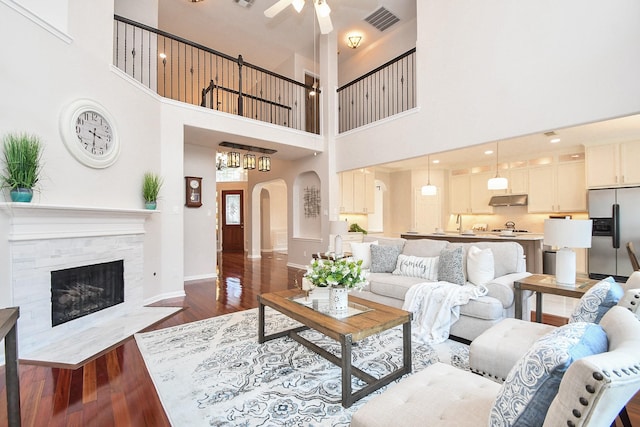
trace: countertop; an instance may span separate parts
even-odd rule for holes
[[[461,234],[457,232],[431,233],[411,232],[407,232],[402,234],[426,238],[445,238],[449,237],[459,239],[472,239],[476,240],[480,238],[488,240],[528,240],[535,241],[544,239],[544,235],[536,233],[515,233],[510,236],[503,236],[498,232],[477,232],[474,234]]]

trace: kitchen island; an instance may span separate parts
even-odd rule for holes
[[[510,236],[503,236],[498,233],[481,232],[474,234],[464,234],[448,232],[446,233],[413,233],[409,232],[400,235],[404,239],[427,239],[446,240],[450,242],[463,242],[504,241],[513,241],[522,245],[526,259],[526,271],[535,274],[543,274],[543,241],[544,237],[542,234],[528,233],[515,233]]]

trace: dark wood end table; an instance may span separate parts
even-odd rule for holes
[[[342,406],[348,408],[356,401],[412,371],[411,350],[411,327],[412,313],[349,295],[349,301],[367,307],[369,311],[343,318],[336,318],[294,301],[290,298],[305,295],[298,290],[288,290],[262,294],[257,297],[259,304],[259,343],[285,336],[290,337],[341,368],[342,376]],[[403,366],[396,370],[380,378],[376,378],[352,365],[352,346],[355,342],[400,325],[403,325]],[[265,334],[265,305],[303,324],[305,326],[270,334]],[[339,342],[341,346],[341,355],[338,357],[297,334],[306,329],[313,329]],[[368,384],[355,392],[352,392],[352,375]]]
[[[575,285],[560,284],[556,282],[554,275],[542,274],[536,274],[514,282],[515,296],[515,318],[522,319],[522,290],[530,290],[536,292],[536,323],[542,323],[542,296],[544,293],[568,297],[579,298],[595,284],[599,281],[581,277],[577,277]]]

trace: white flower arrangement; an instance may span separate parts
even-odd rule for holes
[[[308,267],[304,277],[310,281],[313,286],[320,287],[343,286],[349,289],[356,289],[361,290],[367,283],[366,276],[361,267],[362,260],[356,261],[351,257],[336,259],[321,259],[313,259]]]

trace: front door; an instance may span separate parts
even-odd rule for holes
[[[244,237],[243,204],[243,190],[230,190],[228,191],[222,191],[222,250],[226,252],[239,252],[244,251]]]

